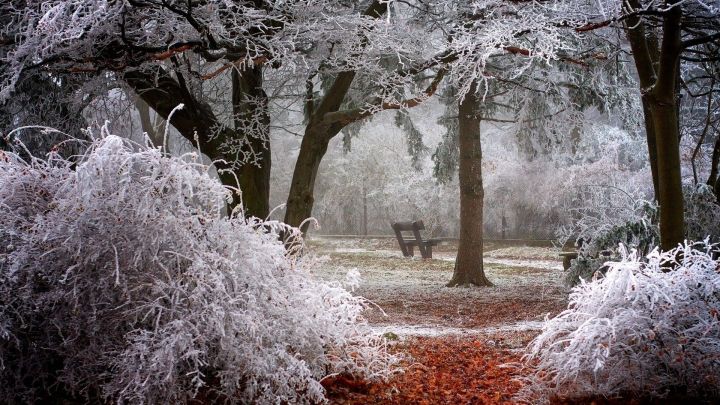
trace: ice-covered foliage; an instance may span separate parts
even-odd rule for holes
[[[272,403],[322,402],[321,378],[333,373],[358,373],[371,378],[385,376],[393,359],[385,350],[384,341],[370,333],[361,315],[366,301],[352,295],[340,285],[321,282],[309,275],[306,262],[287,253],[277,234],[283,224],[223,215],[229,191],[206,174],[207,167],[195,162],[194,156],[166,157],[158,149],[146,149],[110,135],[97,140],[75,166],[53,154],[46,160],[24,161],[14,154],[0,152],[0,334],[0,403],[33,403],[48,397],[127,403],[185,403],[197,396],[214,401]]]
[[[572,227],[560,230],[562,240],[573,237],[584,242],[578,249],[579,257],[573,261],[566,278],[567,283],[574,286],[582,278],[588,281],[599,268],[609,259],[619,260],[621,255],[616,246],[623,244],[646,254],[655,246],[659,244],[658,209],[656,203],[643,200],[638,193],[628,193],[621,190],[607,187],[590,187],[583,195],[584,205],[571,210],[578,216]],[[702,240],[706,238],[717,244],[720,234],[720,207],[712,190],[706,185],[685,185],[683,191],[685,203],[686,237],[691,240]]]
[[[671,392],[683,392],[691,396],[720,396],[720,320],[720,277],[716,247],[707,243],[687,244],[664,254],[654,250],[643,261],[636,252],[625,253],[620,261],[609,263],[607,274],[596,276],[591,282],[583,283],[573,289],[568,308],[556,317],[546,320],[540,335],[531,342],[525,360],[534,370],[529,387],[524,394],[534,398],[534,402],[550,397],[577,397],[622,395],[663,397]]]

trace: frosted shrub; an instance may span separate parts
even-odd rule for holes
[[[156,150],[141,148],[113,135],[95,141],[76,166],[58,157],[27,162],[12,154],[0,154],[0,387],[0,403],[34,403],[47,397],[128,403],[185,403],[195,397],[213,401],[272,403],[321,402],[325,394],[319,380],[332,373],[357,373],[369,378],[385,376],[393,358],[386,353],[383,341],[371,335],[360,314],[366,303],[338,285],[320,282],[308,275],[306,262],[287,254],[275,231],[284,225],[223,215],[229,192],[206,174],[207,167],[194,163],[192,156],[169,159]]]
[[[663,397],[670,392],[685,392],[692,396],[720,396],[720,276],[712,245],[704,243],[693,246],[687,244],[669,252],[661,253],[654,249],[643,263],[636,253],[624,253],[621,261],[608,263],[609,269],[604,276],[598,275],[590,282],[583,282],[572,290],[568,308],[556,317],[545,321],[541,334],[528,346],[527,364],[535,368],[527,394],[537,400],[539,396],[573,397],[626,395]]]

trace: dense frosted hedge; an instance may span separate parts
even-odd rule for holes
[[[637,254],[624,252],[622,261],[608,263],[609,269],[604,276],[599,274],[590,282],[583,282],[572,290],[568,309],[544,324],[542,332],[528,347],[527,363],[536,370],[526,394],[535,399],[551,395],[563,397],[610,396],[618,395],[663,397],[671,392],[683,392],[691,396],[720,398],[720,262],[713,258],[713,246],[706,243],[693,245],[687,244],[669,252],[660,253],[656,250],[649,254],[646,261],[641,261]]]
[[[372,377],[384,376],[392,359],[385,351],[383,341],[371,335],[360,315],[366,303],[339,286],[313,280],[300,260],[287,254],[273,229],[282,225],[223,216],[228,191],[205,173],[207,168],[194,162],[193,157],[167,158],[157,150],[141,148],[112,135],[95,141],[76,165],[57,157],[26,162],[11,153],[0,154],[0,396],[0,402],[36,402],[47,396],[131,403],[176,403],[198,398],[236,402],[287,403],[322,401],[324,392],[318,380],[331,373],[350,372]]]

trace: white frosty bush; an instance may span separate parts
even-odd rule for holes
[[[712,257],[714,247],[707,243],[693,245],[687,244],[669,252],[660,253],[655,249],[644,263],[636,253],[623,252],[622,261],[608,263],[609,269],[604,276],[600,275],[590,282],[583,282],[572,290],[568,308],[556,317],[545,321],[541,334],[527,347],[526,363],[536,369],[530,381],[530,387],[525,394],[535,398],[546,395],[568,397],[626,395],[662,397],[671,392],[684,392],[692,396],[720,396],[720,285],[719,262]]]
[[[352,372],[371,378],[385,375],[393,358],[386,353],[383,341],[371,334],[360,314],[366,303],[338,285],[313,280],[300,259],[288,255],[274,230],[283,225],[223,215],[229,192],[206,174],[207,167],[197,164],[192,157],[174,158],[163,156],[159,150],[141,148],[112,135],[95,141],[76,166],[56,156],[27,162],[12,154],[0,154],[0,387],[0,403],[33,403],[49,396],[122,403],[182,403],[197,397],[212,401],[271,403],[321,402],[325,395],[319,380],[332,373]]]

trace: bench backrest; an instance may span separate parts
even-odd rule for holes
[[[425,229],[423,221],[419,220],[420,221],[414,221],[398,222],[392,223],[392,227],[394,230],[405,231],[412,231],[416,229],[419,230],[423,230]]]
[[[420,231],[425,229],[423,221],[418,221],[396,222],[391,224],[394,231],[402,252],[405,257],[411,256],[405,242],[405,237],[403,236],[403,232],[412,232],[413,235],[418,244],[418,247],[422,254],[425,255],[425,247],[420,243],[422,239]]]

